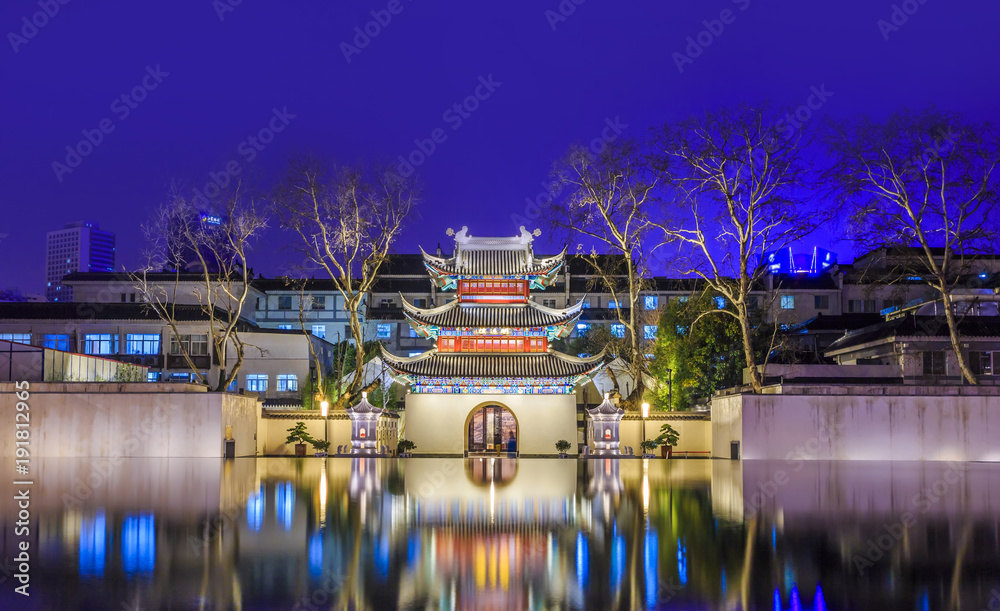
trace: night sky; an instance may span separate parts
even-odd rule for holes
[[[174,181],[202,188],[231,163],[264,186],[280,176],[291,156],[308,152],[339,162],[399,160],[440,127],[446,137],[419,167],[426,200],[398,247],[403,252],[447,242],[445,228],[468,225],[472,234],[514,234],[513,214],[525,215],[526,199],[538,197],[553,161],[574,141],[591,142],[611,123],[627,134],[642,135],[652,126],[720,105],[766,100],[783,105],[804,105],[815,87],[828,93],[810,121],[866,113],[879,117],[903,105],[965,111],[975,119],[996,119],[1000,101],[1000,4],[996,0],[879,2],[856,0],[812,3],[717,0],[709,2],[508,1],[480,3],[400,0],[348,1],[185,0],[95,3],[78,0],[5,0],[0,7],[2,90],[0,97],[0,288],[43,291],[44,233],[75,220],[94,220],[118,235],[118,267],[138,264],[142,222]],[[275,233],[252,265],[269,276],[283,272],[291,254],[272,251],[282,237]],[[66,148],[85,140],[84,131],[100,142],[69,167]],[[816,239],[850,259],[850,249],[832,228]],[[451,107],[478,92],[477,108],[463,117]],[[281,128],[266,145],[247,141],[269,126]],[[375,36],[357,37],[366,27]]]

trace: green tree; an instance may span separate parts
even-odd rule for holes
[[[652,394],[652,404],[659,409],[688,410],[701,398],[708,397],[717,390],[741,384],[744,365],[742,335],[739,321],[733,316],[723,315],[719,305],[728,306],[722,299],[710,292],[697,296],[692,296],[686,301],[672,299],[661,314],[657,339],[653,350],[654,358],[651,364],[651,371],[658,383]]]

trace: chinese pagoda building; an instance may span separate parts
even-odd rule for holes
[[[533,235],[521,227],[520,235],[513,237],[472,237],[464,226],[455,236],[454,256],[447,258],[423,253],[424,264],[439,291],[455,291],[455,298],[436,308],[419,308],[402,299],[404,315],[417,334],[436,343],[430,351],[406,359],[383,351],[383,360],[410,392],[406,400],[406,438],[416,443],[416,453],[455,454],[485,452],[517,453],[523,455],[556,454],[555,443],[561,439],[577,442],[576,390],[602,365],[603,354],[582,359],[552,350],[552,341],[568,337],[582,312],[582,301],[563,309],[544,307],[531,300],[530,291],[551,288],[565,264],[565,251],[553,257],[535,258],[532,247]]]

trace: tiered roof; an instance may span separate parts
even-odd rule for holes
[[[552,378],[586,376],[601,366],[604,353],[585,358],[575,357],[556,352],[538,354],[528,353],[479,354],[439,353],[435,348],[414,357],[401,357],[389,354],[383,350],[383,359],[392,362],[392,368],[404,376],[423,376],[440,378],[469,376],[479,372],[493,378]]]
[[[467,226],[454,234],[455,240],[454,256],[447,258],[428,254],[421,249],[425,264],[432,278],[442,288],[446,288],[458,278],[502,277],[532,280],[534,287],[541,288],[551,285],[556,273],[564,264],[566,249],[556,256],[545,258],[535,258],[532,246],[532,235],[522,225],[519,236],[509,237],[475,237],[468,235]]]
[[[411,323],[429,330],[429,337],[436,337],[438,328],[550,328],[552,337],[564,337],[568,335],[574,322],[580,317],[582,310],[582,301],[568,308],[562,309],[549,308],[530,301],[524,304],[507,304],[485,307],[473,304],[462,304],[457,299],[438,307],[427,309],[418,308],[407,302],[401,295],[404,314]]]

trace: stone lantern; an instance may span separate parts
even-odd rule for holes
[[[594,408],[587,410],[590,421],[595,447],[594,456],[620,456],[620,422],[624,414],[624,410],[618,408],[611,403],[609,393],[605,393],[603,402]]]
[[[377,429],[378,421],[384,410],[369,403],[367,399],[367,392],[363,392],[361,401],[353,407],[346,409],[351,421],[351,439],[352,443],[351,454],[373,456],[379,453],[377,437]]]

